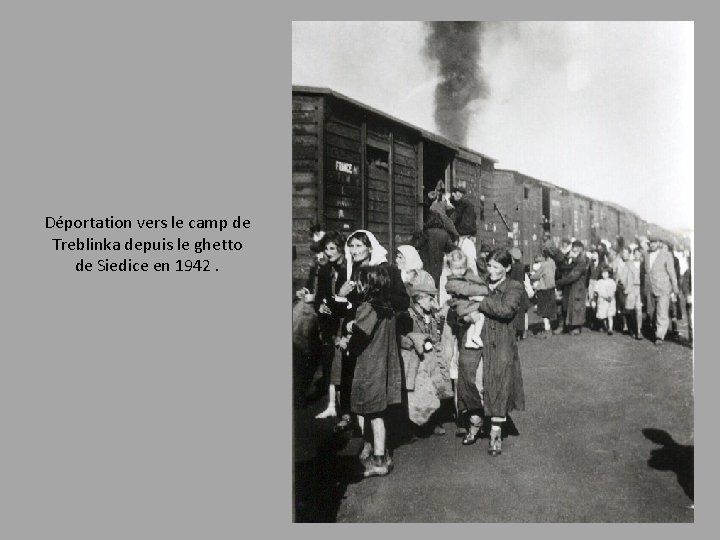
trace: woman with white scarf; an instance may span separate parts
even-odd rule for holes
[[[402,245],[397,248],[396,260],[396,264],[401,273],[402,282],[404,282],[409,294],[411,294],[411,289],[418,286],[435,287],[435,283],[433,278],[428,272],[423,269],[423,263],[417,251],[413,246],[407,245]]]
[[[391,279],[390,297],[394,311],[406,311],[411,303],[399,270],[387,263],[387,250],[382,247],[374,235],[366,230],[357,230],[349,236],[345,246],[345,253],[347,268],[347,280],[340,289],[335,298],[335,302],[345,302],[347,306],[344,318],[346,322],[351,321],[360,302],[360,296],[355,289],[358,269],[364,266],[371,266],[386,265]],[[352,377],[352,373],[347,374],[337,355],[332,368],[331,382],[337,386],[341,386],[341,380],[347,376]],[[343,415],[337,427],[341,430],[350,426],[350,415]],[[345,402],[349,403],[349,396],[341,396],[341,404]]]
[[[346,345],[350,337],[346,334],[347,324],[355,318],[355,311],[363,300],[356,288],[357,275],[360,268],[368,266],[384,266],[390,278],[389,296],[393,310],[397,313],[408,310],[410,301],[399,269],[387,263],[387,250],[383,248],[371,232],[364,230],[359,230],[352,233],[348,238],[345,249],[346,253],[348,281],[340,288],[337,297],[346,299],[347,307],[342,327],[345,334],[341,339]],[[350,391],[355,368],[356,358],[340,349],[341,354],[336,355],[331,374],[332,382],[339,388],[340,406],[344,413],[336,427],[336,431],[342,431],[352,427],[352,418],[349,413],[350,407]],[[366,467],[366,475],[379,474],[387,474],[392,466],[387,449],[374,448],[366,442],[360,457],[365,462],[375,453],[380,451],[387,456],[386,464],[387,470],[381,471],[371,467]],[[359,418],[362,425],[363,419]]]

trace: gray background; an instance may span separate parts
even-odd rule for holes
[[[513,13],[479,5],[458,13],[446,1],[430,10],[367,2],[340,13],[301,5],[282,19],[280,7],[264,4],[265,14],[216,3],[126,2],[104,7],[88,2],[3,3],[0,14],[2,172],[3,298],[1,400],[2,421],[0,538],[236,538],[245,533],[281,534],[292,522],[290,295],[290,21],[294,19],[696,19],[697,150],[698,201],[696,227],[701,259],[696,268],[701,288],[713,263],[705,237],[716,228],[711,211],[713,196],[717,86],[707,73],[718,46],[711,14],[692,10],[691,2],[664,12],[659,3],[627,13],[627,2],[597,4],[583,14],[556,2]],[[76,252],[54,252],[50,239],[57,233],[45,229],[44,217],[235,217],[239,214],[254,223],[250,230],[196,235],[244,242],[243,252],[209,256],[221,270],[208,273],[75,273]],[[712,300],[699,295],[697,390],[697,471],[695,532],[709,530],[717,469],[715,419],[717,367],[709,340]],[[175,238],[172,230],[144,233],[133,229],[133,238]],[[91,236],[126,240],[130,232],[95,230]],[[677,535],[675,527],[649,526],[654,536]],[[555,527],[544,534],[576,534],[579,526]],[[175,253],[132,258],[175,261]],[[311,535],[315,528],[297,525],[291,534]],[[501,531],[527,535],[519,525]]]

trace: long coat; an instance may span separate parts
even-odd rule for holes
[[[451,212],[451,216],[459,235],[464,236],[475,236],[477,231],[476,215],[474,206],[467,199],[462,199],[454,202],[455,208]]]
[[[513,320],[519,308],[524,290],[523,284],[506,278],[480,304],[479,310],[487,316],[481,334],[484,345],[483,354],[483,387],[484,411],[486,416],[504,416],[512,410],[525,410],[524,388]]]
[[[567,311],[565,324],[569,326],[577,326],[584,325],[586,320],[586,309],[587,287],[586,280],[588,268],[588,261],[584,255],[580,255],[576,260],[568,275],[560,279],[556,282],[556,286],[562,287],[563,295],[563,302],[567,301]]]
[[[450,234],[444,229],[433,227],[425,228],[425,232],[427,239],[427,251],[424,257],[421,256],[425,265],[425,269],[430,273],[435,282],[435,286],[438,286],[444,263],[444,256],[453,246]]]

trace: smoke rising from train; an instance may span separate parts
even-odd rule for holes
[[[425,55],[429,60],[438,62],[439,81],[435,90],[435,123],[442,134],[450,139],[466,145],[471,112],[470,107],[477,100],[486,98],[489,94],[489,88],[480,65],[481,53],[481,38],[484,23],[476,22],[435,21],[426,23],[429,31],[425,44]]]

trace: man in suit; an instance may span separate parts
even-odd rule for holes
[[[657,238],[651,238],[649,248],[644,260],[645,272],[648,304],[648,313],[655,325],[656,345],[662,345],[670,324],[669,312],[671,297],[676,298],[679,292],[673,257],[668,251],[661,249],[661,241]]]

